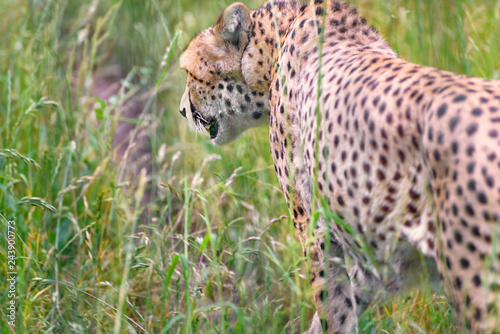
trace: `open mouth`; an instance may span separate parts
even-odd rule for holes
[[[211,140],[212,139],[216,138],[217,135],[219,130],[219,125],[216,119],[214,118],[206,119],[201,116],[198,112],[194,112],[193,117],[195,121],[200,127],[205,129],[210,135]]]
[[[192,120],[194,121],[194,125],[197,130],[201,132],[204,130],[209,134],[211,139],[216,139],[219,129],[219,124],[215,117],[209,117],[208,119],[202,116],[196,109],[194,105],[191,100],[190,92],[186,92],[182,99],[187,98],[189,102],[192,113]],[[186,117],[186,113],[184,109],[182,109],[181,114]]]
[[[211,125],[210,125],[206,128],[210,135],[211,140],[212,139],[216,138],[219,130],[219,123],[214,119]]]

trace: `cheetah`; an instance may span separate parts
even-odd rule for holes
[[[500,286],[498,236],[500,208],[500,82],[469,77],[411,63],[400,58],[374,28],[349,4],[337,0],[301,2],[290,0],[273,0],[252,12],[242,3],[234,3],[222,12],[216,24],[196,36],[180,58],[180,67],[187,72],[187,86],[180,105],[180,112],[194,128],[210,137],[214,145],[230,143],[248,128],[270,124],[270,149],[281,188],[288,202],[298,236],[310,261],[316,313],[308,333],[357,333],[357,318],[379,291],[396,294],[418,285],[419,274],[426,267],[432,279],[443,283],[454,310],[459,330],[474,333],[499,332]],[[349,267],[337,260],[350,257]]]

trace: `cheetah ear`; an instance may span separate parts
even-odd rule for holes
[[[215,35],[222,39],[224,41],[236,47],[238,51],[246,46],[249,41],[251,19],[249,10],[243,3],[234,3],[223,11],[220,16],[215,27]]]

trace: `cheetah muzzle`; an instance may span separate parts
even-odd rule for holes
[[[182,99],[180,112],[195,129],[210,136],[214,144],[225,144],[235,139],[246,129],[266,124],[270,126],[270,148],[279,182],[289,204],[297,233],[311,262],[311,280],[317,312],[308,333],[349,333],[357,331],[357,317],[380,292],[396,294],[420,284],[419,275],[425,266],[436,283],[442,281],[456,313],[457,325],[467,332],[491,333],[500,327],[499,315],[500,299],[499,250],[493,246],[499,237],[500,195],[500,82],[468,77],[414,64],[401,59],[353,7],[336,0],[303,2],[275,0],[252,12],[240,3],[235,3],[222,12],[216,24],[199,34],[190,44],[181,58],[181,66],[187,73],[186,91]],[[351,258],[349,267],[328,259]],[[314,226],[310,225],[312,211],[322,213]],[[427,263],[422,263],[420,254],[424,253]]]

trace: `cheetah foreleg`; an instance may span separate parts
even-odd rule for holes
[[[315,239],[310,248],[312,276],[311,280],[314,292],[314,299],[317,310],[317,317],[314,318],[308,333],[319,333],[323,330],[328,333],[350,333],[357,332],[357,316],[356,307],[352,285],[343,261],[344,257],[344,252],[340,244],[332,232],[329,236],[328,245],[325,245],[325,238],[324,234],[325,220],[322,216],[318,223],[318,228],[314,230]],[[327,257],[325,262],[325,254]]]

